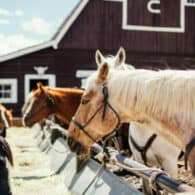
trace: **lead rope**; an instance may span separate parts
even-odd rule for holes
[[[97,171],[94,177],[82,193],[81,195],[85,195],[86,193],[92,185],[96,180],[102,170],[102,169],[106,167],[106,163],[109,161],[109,157],[108,150],[105,150],[105,148],[103,148],[104,153],[103,151],[103,157],[101,165]]]
[[[85,195],[86,193],[95,181],[97,178],[102,169],[106,167],[106,163],[109,161],[110,155],[108,149],[106,148],[106,144],[109,140],[115,136],[115,132],[112,132],[112,133],[105,137],[105,138],[102,142],[101,140],[103,147],[102,145],[103,153],[103,157],[101,165],[97,171],[94,177],[85,189],[81,195]]]
[[[105,163],[102,163],[98,170],[97,171],[94,177],[91,181],[87,186],[84,191],[83,191],[81,195],[85,195],[86,193],[95,181],[97,178],[102,169],[105,167]]]

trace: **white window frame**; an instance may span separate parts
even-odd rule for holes
[[[79,78],[81,81],[81,86],[80,87],[84,89],[86,84],[87,79],[91,74],[95,72],[95,70],[77,70],[76,73],[76,78]]]
[[[48,86],[52,87],[56,87],[56,76],[53,74],[46,74],[42,75],[36,74],[26,74],[25,77],[24,82],[25,80],[25,101],[26,101],[28,97],[30,92],[30,88],[29,83],[31,79],[39,80],[40,79],[48,79]]]
[[[195,4],[195,0],[194,2],[190,2],[187,0],[186,1],[186,5],[189,6],[193,6],[194,8]]]
[[[18,91],[18,84],[17,79],[9,78],[1,78],[0,81],[0,85],[3,84],[10,84],[11,86],[11,97],[4,98],[0,98],[0,102],[3,103],[17,103],[18,99],[18,93],[17,95]]]

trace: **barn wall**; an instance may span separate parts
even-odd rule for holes
[[[8,108],[12,108],[14,112],[14,115],[20,116],[21,115],[20,111],[22,106],[24,102],[24,74],[37,74],[33,68],[35,66],[48,66],[48,70],[47,70],[46,74],[56,74],[56,86],[61,87],[71,87],[80,86],[80,80],[75,77],[76,71],[78,69],[95,69],[94,58],[94,51],[86,50],[68,50],[64,49],[60,50],[47,49],[37,52],[18,58],[0,64],[1,68],[0,74],[0,78],[18,78],[18,104],[5,104]]]
[[[194,28],[195,14],[195,7],[186,7],[185,33],[171,33],[153,32],[129,31],[121,29],[122,15],[122,3],[118,2],[112,2],[100,0],[91,0],[88,4],[61,41],[57,50],[50,48],[35,52],[31,54],[16,58],[0,64],[0,78],[18,78],[18,104],[6,104],[7,107],[13,108],[14,114],[19,116],[21,108],[24,102],[24,74],[37,74],[33,69],[34,66],[48,66],[49,70],[45,73],[56,75],[56,85],[59,87],[69,87],[80,86],[80,80],[75,78],[76,69],[92,69],[96,68],[94,57],[95,51],[98,47],[105,54],[115,54],[121,45],[127,50],[127,62],[132,64],[138,68],[144,68],[161,69],[168,68],[191,69],[195,69],[195,32]],[[179,22],[178,20],[179,10],[179,0],[161,0],[161,12],[166,14],[161,17],[148,15],[145,11],[145,4],[148,0],[135,0],[137,1],[128,0],[128,14],[128,23],[140,24],[158,26],[163,26],[168,25],[177,26]]]
[[[70,48],[93,49],[99,48],[106,51],[110,51],[122,45],[131,54],[147,54],[151,56],[167,56],[171,55],[178,56],[185,56],[193,59],[195,55],[195,32],[194,28],[195,14],[195,7],[186,7],[185,20],[185,33],[171,33],[157,32],[135,31],[123,30],[121,29],[122,15],[122,2],[113,2],[97,0],[92,0],[78,18],[60,44],[60,48]],[[150,15],[145,10],[146,3],[149,0],[138,0],[134,1],[130,0],[128,2],[128,22],[131,24],[138,24],[164,27],[168,26],[172,27],[176,27],[179,25],[180,9],[180,0],[161,0],[161,12],[162,10],[161,18],[157,15]]]

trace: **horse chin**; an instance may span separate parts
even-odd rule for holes
[[[24,117],[22,121],[23,121],[23,126],[26,127],[31,127],[35,124],[34,123],[29,121]]]
[[[89,160],[90,158],[88,154],[84,155],[77,155],[76,160],[76,173],[79,173],[85,166]]]
[[[35,124],[41,122],[42,118],[38,117],[40,118],[36,117],[31,116],[33,115],[27,114],[29,115],[24,115],[22,119],[23,125],[23,126],[27,127],[31,127],[30,128]]]
[[[191,151],[188,157],[188,159],[191,170],[193,177],[195,177],[195,146]]]
[[[81,143],[70,137],[68,139],[68,145],[71,151],[77,154],[77,156],[86,156],[89,152],[87,151],[89,150],[85,148],[87,147],[84,147]]]

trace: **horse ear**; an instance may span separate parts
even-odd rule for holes
[[[96,63],[99,68],[100,66],[104,60],[104,58],[100,51],[101,50],[96,50],[95,57]]]
[[[108,63],[104,62],[106,63],[103,63],[100,67],[98,71],[98,75],[97,82],[99,83],[103,83],[107,78],[109,71],[109,67]]]
[[[125,63],[126,57],[126,53],[124,48],[122,47],[120,47],[116,55],[115,67],[121,66],[121,65]]]
[[[41,90],[41,92],[44,91],[43,84],[40,82],[37,83],[37,88]]]

